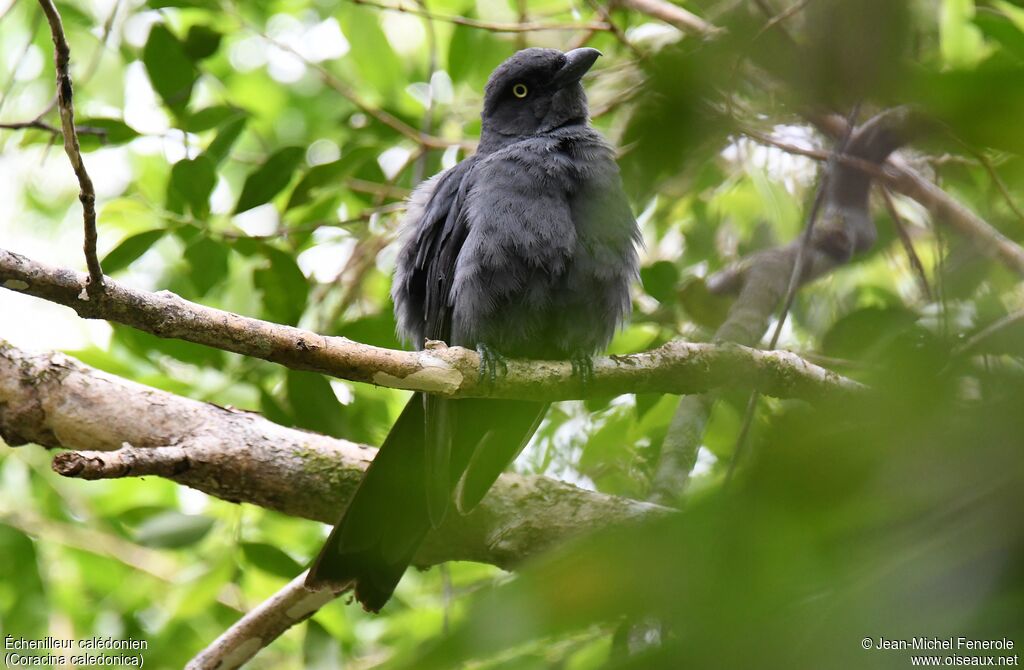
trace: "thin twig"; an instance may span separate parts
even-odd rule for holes
[[[810,0],[800,0],[786,9],[780,12],[768,20],[759,32],[765,32],[782,23],[806,7],[810,2]]]
[[[424,147],[444,149],[454,145],[463,146],[464,142],[447,140],[421,132],[390,113],[366,101],[355,89],[340,79],[324,66],[306,58],[296,49],[275,39],[251,24],[242,17],[232,3],[226,3],[225,8],[234,15],[240,24],[269,43],[301,60],[305,65],[317,71],[323,82],[347,99],[362,111],[406,138]]]
[[[434,76],[438,69],[438,54],[437,33],[434,20],[431,16],[424,16],[424,22],[428,40],[428,63],[427,98],[420,130],[424,134],[430,135],[433,131],[435,104],[435,99],[433,86],[434,82]],[[430,154],[426,151],[421,151],[415,160],[413,171],[412,182],[416,185],[424,179],[426,166]],[[417,0],[425,13],[429,14],[427,5],[425,0]],[[392,179],[392,183],[396,180]]]
[[[83,247],[89,274],[89,280],[86,289],[90,297],[102,293],[104,286],[103,272],[96,251],[97,238],[95,202],[96,198],[94,186],[85,166],[74,121],[73,86],[69,70],[70,60],[70,48],[64,33],[60,15],[52,0],[38,0],[50,26],[55,49],[55,58],[58,104],[62,125],[65,150],[72,165],[80,186],[79,199],[82,203],[84,224],[84,242]]]
[[[983,343],[992,337],[1005,330],[1019,323],[1024,323],[1024,310],[1020,310],[1009,314],[991,324],[972,336],[964,343],[954,349],[953,354],[956,358],[973,352]]]
[[[741,128],[742,134],[760,144],[777,148],[788,153],[807,157],[818,161],[825,162],[832,160],[844,165],[861,171],[877,179],[886,180],[889,176],[882,167],[865,159],[843,153],[837,153],[816,149],[809,149],[774,138],[751,128]]]
[[[91,60],[83,76],[79,80],[80,85],[81,84],[92,79],[98,69],[100,63],[110,37],[113,31],[113,26],[123,1],[124,0],[116,0],[103,25],[102,32],[98,46],[94,52]]]
[[[375,216],[389,214],[404,211],[406,204],[402,202],[392,202],[379,207],[369,208],[357,215],[343,220],[331,221],[317,221],[306,224],[285,227],[277,232],[264,235],[251,235],[238,231],[224,231],[219,235],[226,239],[242,239],[259,240],[276,239],[304,233],[309,233],[322,228],[342,228],[369,221]]]
[[[897,210],[889,190],[883,187],[880,189],[886,207],[905,252],[913,269],[923,296],[930,302],[932,295],[925,270],[921,261],[915,250],[904,222]]]
[[[608,25],[610,30],[617,40],[633,53],[639,60],[643,60],[646,56],[637,46],[630,41],[622,30],[614,23],[610,14],[606,8],[596,0],[586,0],[591,7],[604,21]]]
[[[63,130],[41,120],[37,118],[36,120],[21,122],[6,122],[0,123],[0,129],[14,130],[29,129],[34,129],[41,130],[55,135],[63,135]],[[87,126],[76,126],[76,131],[78,135],[91,135],[99,137],[103,140],[107,135],[107,130],[102,128]]]
[[[722,28],[715,26],[683,8],[666,0],[620,0],[622,6],[663,21],[675,27],[684,33],[707,37],[711,37],[724,32]]]
[[[971,148],[972,153],[987,171],[996,187],[999,191],[1007,204],[1020,221],[1024,222],[1024,213],[1018,207],[1002,179],[999,175],[991,161],[983,152]]]
[[[779,14],[768,4],[766,0],[754,0],[754,4],[758,7],[767,20],[764,26],[758,32],[754,39],[756,39],[772,28],[777,28],[778,30],[789,43],[796,43],[789,31],[783,23],[789,12],[795,13],[801,9],[800,2],[795,7],[791,7]],[[783,14],[787,15],[779,19]]]
[[[498,33],[523,33],[545,31],[610,31],[611,27],[606,24],[597,22],[587,23],[550,23],[522,21],[517,23],[491,22],[461,16],[437,14],[430,12],[423,8],[401,4],[393,4],[368,0],[351,0],[353,4],[365,6],[386,11],[393,11],[422,17],[441,22],[445,22]]]
[[[390,184],[384,184],[377,182],[355,178],[349,178],[345,180],[346,188],[359,192],[382,197],[380,198],[387,199],[403,200],[411,195],[410,189]]]

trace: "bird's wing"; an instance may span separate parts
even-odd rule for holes
[[[445,296],[450,287],[450,273],[444,271],[444,264],[457,256],[464,237],[459,235],[460,218],[456,216],[460,207],[460,191],[465,177],[471,170],[476,158],[471,157],[420,185],[410,199],[404,223],[404,243],[398,258],[392,290],[400,334],[418,349],[423,349],[425,339],[449,340],[450,314]]]
[[[463,204],[471,173],[477,159],[471,156],[426,185],[423,191],[429,190],[429,200],[414,197],[412,204],[418,208],[418,220],[411,222],[412,230],[400,257],[394,292],[401,327],[407,336],[412,336],[418,348],[422,348],[425,340],[441,340],[451,344],[452,325],[451,290],[457,260],[467,235],[467,225]],[[438,526],[445,516],[453,487],[451,480],[452,409],[449,401],[424,393],[424,440],[427,507],[432,525]]]

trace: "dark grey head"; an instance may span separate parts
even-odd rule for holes
[[[486,87],[482,116],[484,140],[497,140],[491,136],[519,137],[543,133],[567,124],[585,122],[587,118],[587,100],[580,80],[601,54],[594,48],[579,48],[564,53],[555,49],[527,48],[514,54],[492,72]]]

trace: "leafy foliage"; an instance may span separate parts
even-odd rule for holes
[[[675,338],[708,339],[725,316],[729,301],[709,293],[704,278],[746,254],[796,238],[813,193],[817,164],[742,136],[753,131],[805,145],[831,146],[797,114],[810,107],[846,112],[913,102],[944,125],[914,148],[942,160],[913,156],[916,165],[1014,242],[1024,242],[1024,131],[1024,5],[1003,0],[818,1],[770,26],[754,4],[701,0],[683,4],[729,30],[713,40],[683,39],[652,18],[622,7],[609,15],[629,45],[609,30],[498,32],[525,8],[524,21],[582,25],[606,19],[587,3],[430,1],[435,19],[339,0],[245,3],[183,0],[120,3],[58,2],[73,49],[76,106],[86,161],[100,186],[99,234],[105,272],[120,279],[239,313],[389,347],[397,346],[388,292],[400,202],[418,182],[463,157],[478,133],[483,84],[493,67],[521,46],[587,44],[606,54],[586,80],[596,124],[620,147],[623,173],[647,242],[632,322],[610,346],[614,354],[646,349]],[[827,357],[827,364],[879,389],[863,406],[815,409],[763,400],[752,424],[752,465],[728,488],[723,483],[748,399],[740,394],[721,399],[708,421],[685,509],[677,518],[576,541],[508,579],[487,566],[463,564],[406,576],[395,599],[378,618],[334,602],[257,656],[253,668],[369,667],[391,658],[397,667],[450,667],[467,660],[488,668],[733,667],[907,665],[906,657],[859,650],[864,635],[1022,637],[1020,486],[1021,329],[1008,327],[965,353],[957,348],[1024,304],[1020,278],[936,224],[908,199],[895,202],[932,289],[926,296],[883,207],[876,207],[880,241],[864,257],[799,293],[781,346]],[[0,630],[30,638],[51,634],[132,636],[150,641],[147,667],[180,668],[239,615],[277,590],[315,554],[324,535],[319,525],[205,497],[154,478],[84,483],[58,480],[40,449],[2,449],[0,462]],[[261,412],[273,421],[372,444],[380,441],[406,398],[402,392],[349,384],[115,326],[108,338],[72,352],[91,366],[192,397]],[[625,396],[554,407],[515,468],[569,479],[608,493],[644,498],[673,416],[675,398]],[[0,155],[20,157],[14,172],[48,171],[17,182],[16,212],[0,228],[32,239],[33,248],[79,248],[76,194],[50,177],[69,168],[48,131],[0,129]],[[53,88],[50,38],[33,2],[0,11],[0,120],[29,120],[47,107]],[[663,643],[631,657],[623,652],[621,621],[650,621],[664,625]]]

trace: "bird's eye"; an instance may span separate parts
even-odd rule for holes
[[[521,83],[518,83],[513,86],[512,91],[515,96],[520,99],[525,98],[528,94],[528,89],[526,85]]]

